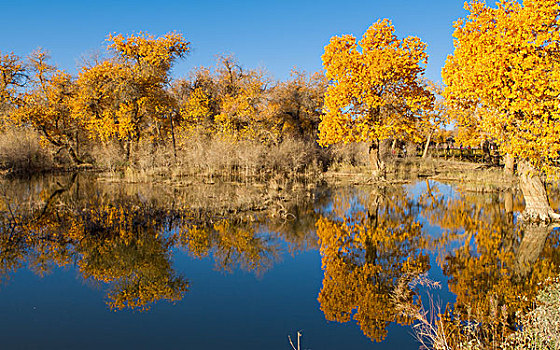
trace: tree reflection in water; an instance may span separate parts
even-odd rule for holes
[[[299,237],[291,233],[289,221],[285,216],[275,220],[270,210],[256,210],[248,203],[257,201],[244,199],[224,210],[222,202],[212,204],[176,196],[157,195],[158,191],[143,193],[138,189],[100,186],[90,179],[85,181],[76,176],[69,179],[31,183],[15,181],[1,185],[3,193],[0,203],[0,278],[7,279],[10,274],[23,267],[28,267],[40,275],[48,274],[53,268],[74,264],[84,279],[105,283],[107,287],[107,305],[113,309],[134,309],[145,310],[159,300],[180,301],[188,289],[189,284],[186,278],[176,273],[172,266],[172,249],[176,247],[187,249],[191,255],[198,257],[212,255],[218,268],[228,271],[238,268],[261,273],[270,267],[278,257],[278,237],[283,237],[297,246],[309,241],[309,237]],[[299,207],[306,207],[298,202],[283,201],[282,207],[293,205],[289,209],[297,213]],[[268,230],[275,234],[261,234]],[[273,202],[268,208],[275,207]],[[212,200],[217,196],[208,196]],[[270,227],[264,225],[270,221]]]
[[[448,309],[444,316],[446,332],[453,335],[449,338],[456,344],[467,339],[463,320],[480,324],[473,331],[480,342],[488,346],[502,340],[516,328],[517,314],[526,312],[533,306],[537,294],[549,281],[560,273],[560,259],[559,232],[551,226],[517,222],[516,217],[524,208],[521,196],[514,197],[511,192],[502,192],[491,195],[480,195],[461,193],[457,198],[445,198],[441,197],[425,206],[423,213],[430,223],[444,229],[444,234],[438,239],[438,262],[449,279],[448,287],[457,297],[453,307]]]
[[[428,255],[423,251],[429,244],[422,232],[422,226],[417,220],[419,206],[399,187],[385,187],[351,198],[342,198],[344,193],[335,193],[333,200],[333,211],[317,219],[317,227],[324,274],[323,286],[318,298],[327,319],[342,322],[349,321],[351,317],[359,324],[364,334],[376,341],[381,341],[386,337],[388,323],[410,324],[413,320],[399,311],[392,297],[393,293],[403,278],[411,278],[428,271],[430,267]],[[403,294],[407,301],[412,302],[416,293],[409,287]]]
[[[6,283],[10,276],[19,269],[28,268],[41,276],[61,266],[75,266],[84,279],[104,285],[108,306],[113,309],[149,309],[156,301],[181,301],[189,287],[188,279],[173,269],[173,251],[180,248],[195,258],[210,257],[217,268],[226,271],[242,269],[261,275],[278,261],[284,248],[291,252],[319,248],[324,272],[323,285],[317,297],[326,319],[342,322],[354,320],[368,337],[376,341],[384,340],[390,323],[408,325],[414,322],[414,313],[402,310],[421,311],[423,289],[414,280],[431,270],[430,261],[437,264],[448,278],[448,288],[457,298],[443,311],[441,327],[456,343],[466,338],[465,322],[476,321],[475,332],[482,343],[489,344],[508,334],[516,327],[517,313],[529,310],[538,291],[552,278],[560,273],[560,234],[552,227],[518,223],[516,217],[523,209],[522,198],[511,193],[476,194],[458,191],[452,196],[443,195],[438,189],[441,185],[427,182],[421,194],[412,196],[406,186],[358,187],[334,189],[307,188],[299,185],[281,192],[262,187],[234,186],[225,187],[194,185],[185,187],[109,184],[82,175],[54,180],[24,181],[3,181],[0,185],[0,280]],[[553,204],[557,195],[551,194]]]
[[[449,290],[456,295],[456,301],[446,307],[442,315],[441,332],[448,334],[455,344],[467,338],[467,323],[478,325],[470,329],[483,344],[490,344],[508,335],[516,326],[516,315],[530,309],[538,291],[552,278],[560,273],[559,232],[551,227],[518,223],[516,217],[523,209],[522,198],[511,193],[477,194],[459,191],[455,196],[445,196],[427,182],[426,188],[420,196],[412,197],[401,187],[385,187],[374,190],[357,190],[353,193],[339,192],[332,199],[332,210],[318,219],[317,224],[324,274],[323,286],[318,298],[327,319],[345,322],[354,318],[366,335],[377,342],[385,338],[389,323],[410,324],[421,309],[420,289],[413,279],[430,269],[428,254],[433,255],[447,277]],[[430,234],[430,227],[440,228],[444,232],[440,235]],[[429,226],[422,225],[426,220]]]

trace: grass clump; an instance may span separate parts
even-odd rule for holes
[[[52,169],[55,167],[55,156],[48,150],[40,145],[40,137],[36,131],[26,128],[11,128],[0,133],[0,168],[13,173],[32,173]]]

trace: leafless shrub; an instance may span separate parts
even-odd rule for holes
[[[20,172],[29,173],[53,168],[55,164],[50,150],[40,145],[40,137],[38,133],[28,128],[15,128],[5,130],[0,136],[0,168],[8,169],[15,172]]]
[[[126,164],[126,155],[122,148],[118,145],[114,143],[109,143],[107,144],[100,144],[95,146],[92,150],[92,156],[94,161],[97,166],[105,170],[113,172],[124,168]]]
[[[332,161],[332,165],[335,169],[339,168],[343,166],[354,166],[352,167],[367,166],[369,163],[368,156],[369,146],[365,143],[349,143],[347,144],[340,144],[334,145],[330,147],[330,152]]]

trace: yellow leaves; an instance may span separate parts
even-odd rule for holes
[[[498,1],[497,8],[487,7],[483,2],[473,1],[466,7],[470,12],[467,18],[456,23],[454,55],[448,57],[442,76],[447,86],[445,92],[446,97],[453,109],[460,109],[467,105],[476,116],[469,121],[458,119],[459,127],[466,125],[483,138],[489,138],[498,143],[502,151],[532,161],[535,165],[546,168],[551,159],[557,158],[560,145],[557,141],[560,135],[548,122],[550,115],[556,114],[559,109],[556,101],[560,87],[556,72],[560,60],[556,54],[560,34],[556,21],[560,6],[554,1],[525,1],[521,3],[511,0]],[[537,140],[548,139],[553,141],[544,148]]]
[[[153,130],[146,125],[157,121],[165,125],[170,123],[173,103],[164,87],[169,82],[169,71],[174,60],[188,53],[190,44],[180,34],[171,33],[159,38],[141,33],[126,37],[122,35],[109,36],[109,48],[114,50],[116,55],[112,58],[82,69],[77,82],[78,92],[72,107],[73,113],[83,119],[91,137],[105,142],[111,140],[119,141],[130,147],[130,143],[136,142]]]
[[[184,119],[183,127],[194,127],[202,124],[203,120],[211,114],[210,101],[210,97],[205,89],[198,87],[193,91],[183,105],[181,111],[181,113]]]
[[[146,63],[149,67],[154,67],[162,71],[168,71],[173,60],[179,57],[182,57],[190,51],[190,43],[185,40],[181,34],[177,33],[169,33],[157,39],[151,35],[143,33],[136,35],[131,35],[125,38],[122,34],[114,35],[109,35],[107,41],[110,43],[108,47],[115,50],[125,61],[135,66],[136,69],[140,71],[144,68],[142,64]]]
[[[326,72],[326,77],[332,82],[325,95],[324,115],[319,128],[319,144],[324,145],[342,142],[367,141],[382,140],[400,133],[409,134],[415,128],[417,112],[432,105],[433,95],[425,89],[420,79],[424,71],[424,66],[427,62],[426,45],[417,38],[411,37],[400,40],[394,35],[394,28],[388,20],[382,20],[374,24],[367,30],[358,46],[353,36],[333,37],[325,49],[322,59]]]

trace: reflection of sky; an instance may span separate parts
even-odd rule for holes
[[[354,323],[341,324],[326,321],[317,301],[317,297],[322,284],[321,258],[317,250],[283,255],[283,260],[260,277],[248,272],[236,270],[231,274],[216,270],[211,258],[197,260],[177,251],[174,260],[174,269],[189,279],[190,288],[184,299],[174,304],[159,302],[146,312],[126,311],[109,311],[104,303],[104,289],[87,287],[73,269],[56,269],[51,275],[41,278],[26,270],[19,271],[0,291],[0,334],[3,348],[79,349],[188,349],[192,348],[215,349],[289,349],[287,335],[295,336],[298,329],[303,331],[302,348],[324,349],[418,349],[408,328],[392,325],[386,342],[379,344],[371,343]]]
[[[105,304],[106,286],[83,281],[74,267],[57,269],[42,279],[25,269],[18,270],[0,289],[0,334],[3,346],[7,348],[119,348],[151,349],[155,348],[288,349],[287,335],[295,337],[298,330],[303,330],[303,348],[322,349],[418,349],[410,328],[393,325],[389,326],[387,339],[377,345],[365,337],[354,321],[343,324],[326,321],[316,299],[322,286],[323,275],[320,253],[314,249],[291,253],[290,243],[282,241],[280,236],[273,233],[271,239],[280,246],[280,260],[260,276],[236,268],[232,273],[217,270],[212,257],[196,260],[178,248],[173,251],[173,266],[177,273],[187,278],[190,284],[184,299],[174,304],[159,301],[148,311],[143,313],[128,310],[116,312],[110,311]],[[443,288],[434,290],[419,289],[425,306],[428,299],[428,292],[443,307],[456,298],[447,288],[447,278],[436,261],[437,252],[429,251],[431,268],[427,278],[441,282]],[[371,192],[366,189],[354,187],[350,191],[347,215],[366,209],[361,198]],[[430,182],[430,188],[446,198],[459,198],[451,185]],[[434,238],[441,237],[442,231],[439,227],[430,225],[420,212],[417,218],[423,225],[425,235]],[[427,188],[425,181],[404,187],[409,196],[417,201]],[[318,212],[331,214],[333,207],[330,201]],[[258,235],[265,238],[267,233],[263,231]],[[455,242],[458,248],[463,242]]]

